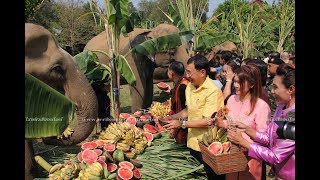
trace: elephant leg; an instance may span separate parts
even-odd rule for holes
[[[34,155],[32,141],[25,140],[25,180],[33,180],[34,178],[31,172],[33,167],[34,161],[33,159]]]

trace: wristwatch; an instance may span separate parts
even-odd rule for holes
[[[186,129],[186,121],[184,121],[186,120],[182,121],[182,126],[181,127],[182,129]]]

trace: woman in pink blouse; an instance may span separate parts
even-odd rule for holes
[[[289,65],[284,64],[277,68],[276,75],[273,80],[273,84],[272,93],[278,105],[273,117],[272,122],[268,126],[267,131],[262,131],[253,129],[245,124],[237,122],[235,124],[237,128],[241,129],[255,141],[259,143],[259,144],[248,141],[241,136],[240,131],[234,132],[228,129],[228,137],[231,142],[241,145],[249,149],[248,155],[253,158],[265,161],[271,165],[275,168],[275,179],[295,180],[295,141],[288,139],[283,139],[279,138],[277,134],[278,124],[279,120],[285,120],[290,111],[293,112],[295,108],[295,72],[294,68]]]
[[[251,64],[242,66],[235,72],[234,81],[234,86],[237,94],[231,96],[228,100],[226,105],[229,110],[228,114],[234,121],[238,121],[256,130],[261,131],[265,131],[267,127],[267,123],[270,117],[271,111],[268,104],[263,100],[259,98],[262,92],[262,88],[260,71],[256,65]],[[262,173],[262,161],[251,158],[249,158],[248,167],[249,165],[249,170],[247,171],[236,173],[231,173],[226,175],[226,179],[246,179],[244,180],[253,179],[261,179]],[[216,124],[217,126],[227,128],[227,123],[221,119],[217,119]],[[242,137],[249,142],[254,142],[250,138],[246,133],[242,133]]]

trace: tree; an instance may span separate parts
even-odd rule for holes
[[[33,15],[41,5],[42,4],[44,0],[26,0],[25,3],[25,21],[29,19],[29,17],[32,17]]]

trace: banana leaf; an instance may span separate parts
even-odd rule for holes
[[[74,120],[74,116],[76,104],[63,95],[43,82],[31,75],[25,72],[25,138],[40,138],[61,135],[68,125],[70,123]]]
[[[91,84],[109,83],[111,79],[111,69],[107,66],[99,62],[98,57],[94,52],[85,50],[75,56],[75,61],[82,73],[84,73],[87,78]]]
[[[116,57],[117,61],[116,60],[117,64],[117,71],[119,71],[121,75],[125,78],[128,83],[133,86],[135,84],[136,80],[135,76],[125,57],[121,55],[120,55]]]
[[[164,50],[168,50],[174,48],[181,45],[181,44],[189,41],[193,39],[192,38],[194,34],[192,31],[184,31],[182,32],[174,33],[169,35],[163,36],[156,38],[151,39],[144,42],[140,44],[135,46],[132,50],[133,52],[137,52],[141,54],[148,55],[154,54],[158,52],[160,52]]]

